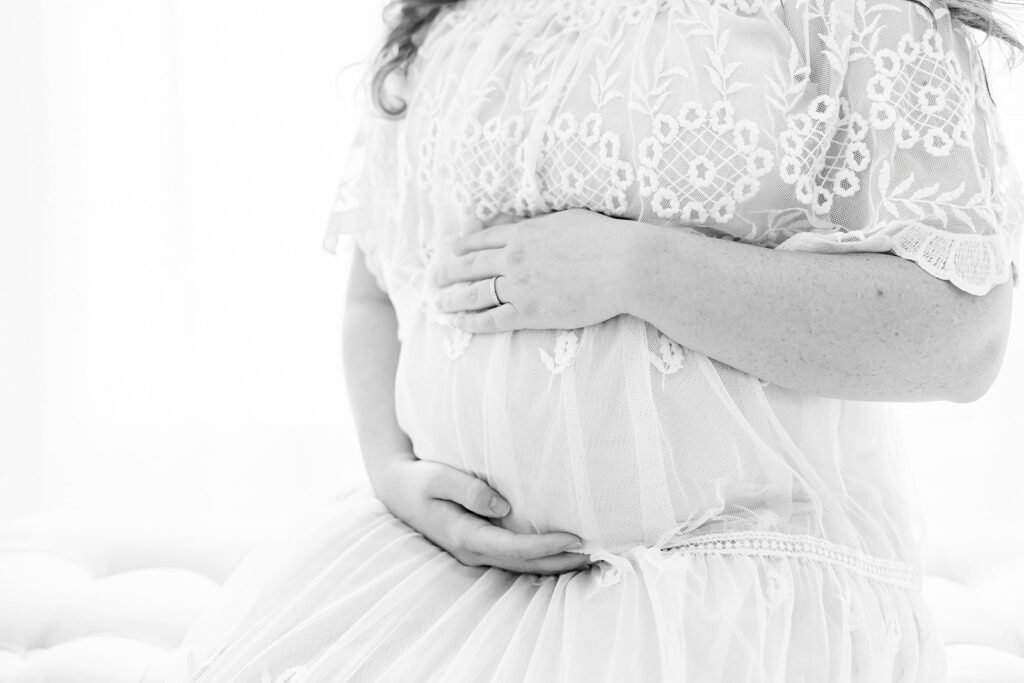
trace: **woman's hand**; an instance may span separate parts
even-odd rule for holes
[[[440,313],[454,314],[453,325],[467,332],[494,332],[518,329],[570,329],[598,323],[624,312],[619,300],[625,278],[630,278],[628,252],[630,222],[583,209],[571,209],[490,227],[460,236],[449,242],[452,254],[441,254],[430,280],[439,289],[435,302]],[[496,306],[490,288],[490,278],[496,275],[495,287],[502,304]]]
[[[557,532],[541,534],[519,534],[493,524],[488,518],[505,516],[510,510],[507,502],[482,480],[467,473],[442,463],[413,457],[394,460],[374,473],[371,481],[376,495],[394,515],[467,566],[492,566],[520,573],[545,574],[558,574],[581,568],[590,562],[587,554],[564,552],[580,539],[572,534]],[[505,507],[497,510],[490,507],[492,498]]]

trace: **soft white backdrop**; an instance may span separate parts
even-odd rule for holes
[[[0,0],[0,520],[52,514],[221,515],[273,522],[290,519],[304,504],[365,477],[348,410],[341,361],[341,316],[348,263],[321,250],[321,236],[354,121],[356,70],[342,67],[368,58],[380,32],[380,2],[231,0]],[[1012,338],[1002,375],[990,393],[976,403],[902,405],[907,443],[926,515],[932,521],[1024,519],[1024,293],[1018,291]],[[993,53],[994,85],[1009,133],[1024,167],[1024,68],[1010,80]]]

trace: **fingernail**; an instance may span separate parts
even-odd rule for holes
[[[582,541],[577,540],[577,541],[572,542],[568,545],[566,547],[567,550],[572,549],[577,549],[581,548],[583,544]]]
[[[505,502],[496,497],[492,497],[490,504],[490,509],[494,512],[500,515],[506,514],[510,509],[509,505]]]

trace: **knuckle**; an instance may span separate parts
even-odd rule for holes
[[[522,247],[517,247],[511,249],[508,253],[507,262],[511,264],[518,264],[522,262],[524,256]]]
[[[439,469],[433,469],[426,474],[426,482],[429,487],[436,490],[443,490],[447,481],[447,475],[443,470],[438,468]]]
[[[474,287],[470,287],[467,293],[467,298],[469,302],[474,303],[478,300],[479,296],[479,290],[475,285]]]
[[[467,546],[464,538],[458,534],[449,538],[446,547],[451,554],[456,555],[466,555],[471,552]]]

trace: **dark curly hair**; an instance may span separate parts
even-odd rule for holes
[[[395,71],[405,77],[431,24],[444,7],[468,0],[389,0],[382,11],[387,32],[383,45],[376,56],[371,84],[373,102],[388,118],[400,118],[406,113],[407,103],[399,99],[397,106],[389,107],[385,102],[385,88],[388,77]],[[944,0],[953,20],[980,31],[1005,42],[1018,53],[1024,52],[1024,45],[1007,23],[995,18],[995,0]],[[922,0],[907,0],[928,9]],[[1010,0],[1002,0],[1001,4],[1008,4]]]

